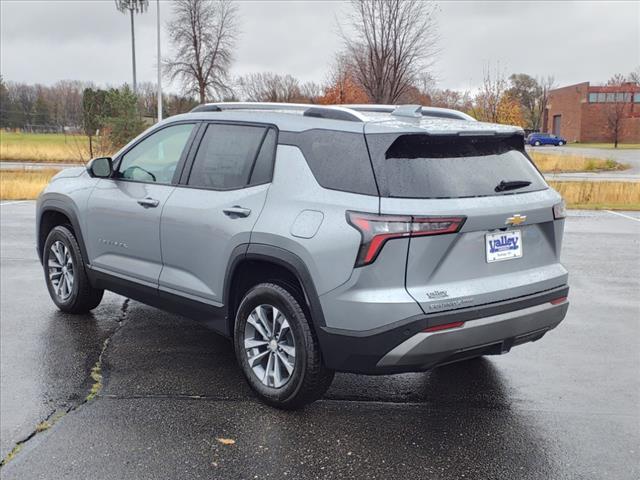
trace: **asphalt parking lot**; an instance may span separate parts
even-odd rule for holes
[[[35,251],[33,202],[7,203],[1,205],[0,412],[1,458],[14,457],[0,469],[2,479],[296,478],[571,479],[640,479],[640,213],[572,212],[567,221],[563,261],[570,271],[571,305],[566,321],[539,342],[518,347],[509,354],[441,368],[428,373],[375,377],[339,375],[324,399],[299,412],[281,412],[258,403],[242,379],[229,342],[196,323],[109,293],[92,315],[77,317],[60,314],[49,299]],[[103,387],[94,399],[85,400],[93,382],[90,371],[99,362]],[[227,446],[217,439],[233,439],[235,443]]]

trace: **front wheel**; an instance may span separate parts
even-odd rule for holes
[[[67,313],[86,313],[99,305],[105,291],[92,288],[86,273],[85,266],[78,243],[72,231],[67,226],[55,226],[48,235],[44,245],[43,262],[46,283],[50,295],[53,301],[60,310]]]
[[[563,141],[559,141],[558,144],[558,146],[563,146],[564,144],[564,142]]]
[[[541,142],[539,141],[535,141],[534,144],[534,146],[540,146],[541,144]]]
[[[234,343],[236,355],[244,375],[251,387],[264,402],[275,407],[285,409],[294,409],[299,408],[320,398],[328,388],[333,380],[334,372],[323,366],[318,342],[309,320],[295,297],[286,289],[278,285],[270,283],[263,283],[254,287],[246,293],[237,311],[234,333]]]

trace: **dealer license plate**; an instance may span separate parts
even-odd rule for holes
[[[523,251],[521,230],[510,230],[502,232],[489,234],[485,235],[486,261],[489,263],[523,257]]]

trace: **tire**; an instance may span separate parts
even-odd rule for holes
[[[56,226],[50,231],[45,242],[43,254],[43,262],[45,279],[49,293],[53,301],[61,311],[74,314],[84,314],[97,307],[102,299],[104,291],[92,287],[86,273],[85,266],[78,243],[71,229],[66,226]]]
[[[559,141],[558,144],[558,146],[563,146],[564,144],[564,142],[563,141]]]
[[[541,145],[540,141],[535,141],[534,144],[534,146],[539,146]]]
[[[289,410],[297,409],[315,401],[323,395],[329,387],[334,377],[334,372],[324,367],[317,338],[308,318],[297,299],[287,289],[272,283],[263,283],[257,285],[248,291],[243,298],[237,311],[234,332],[234,344],[237,360],[249,385],[263,402],[277,408]],[[274,315],[276,320],[274,329]]]

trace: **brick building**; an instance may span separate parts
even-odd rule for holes
[[[565,137],[570,142],[613,142],[613,134],[609,120],[613,117],[620,116],[618,143],[640,143],[640,86],[633,83],[626,83],[619,86],[592,86],[587,82],[550,90],[548,103],[543,118],[543,132],[551,133]]]

